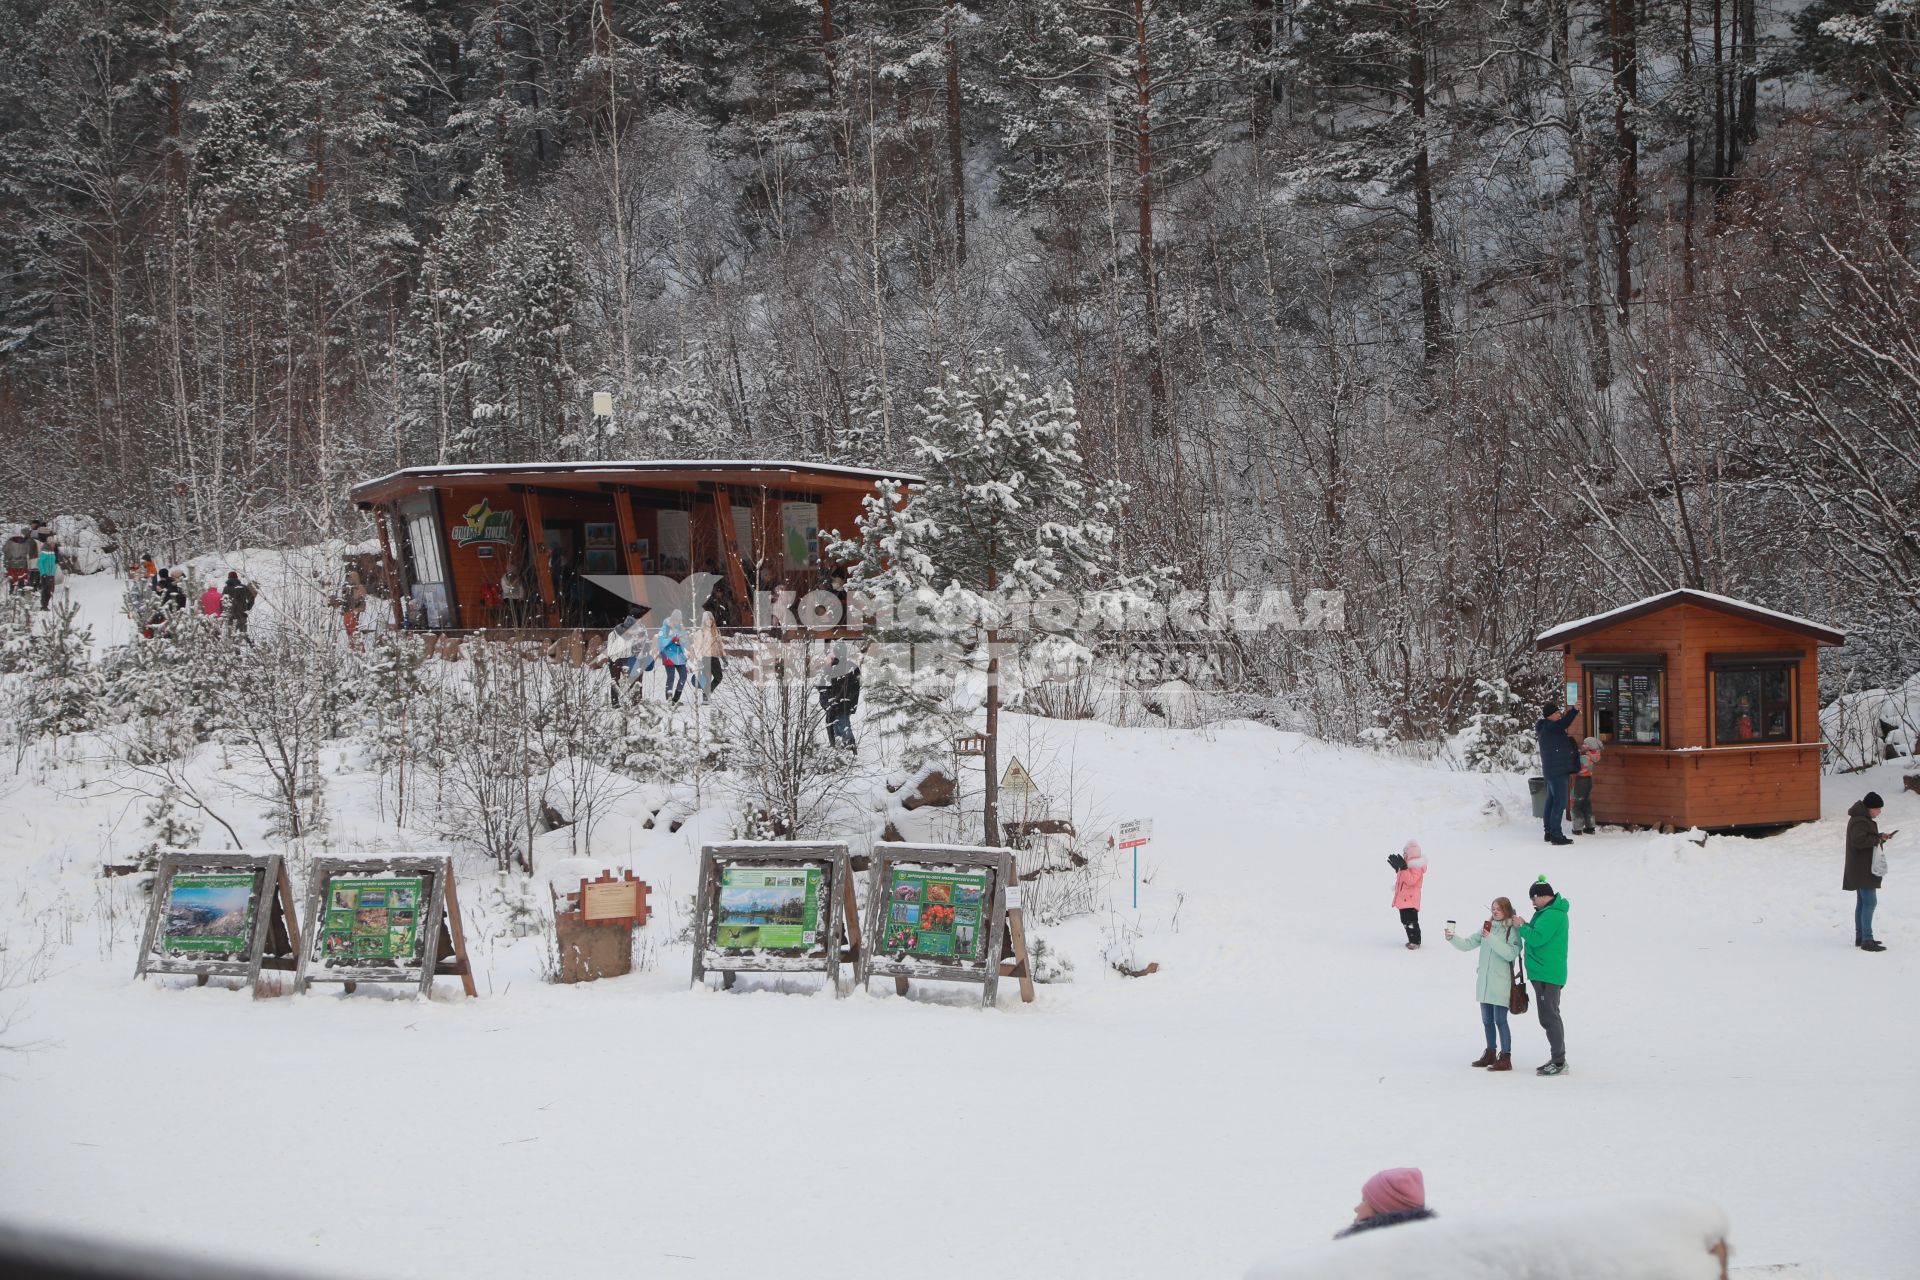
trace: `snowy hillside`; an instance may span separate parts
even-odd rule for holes
[[[1920,1180],[1920,1113],[1899,1085],[1920,1046],[1912,999],[1920,932],[1901,840],[1880,911],[1881,956],[1850,947],[1852,896],[1839,892],[1842,812],[1871,785],[1890,798],[1883,826],[1920,831],[1920,797],[1903,791],[1894,765],[1826,782],[1825,820],[1764,840],[1611,832],[1549,850],[1523,812],[1523,782],[1341,749],[1247,723],[1175,731],[1010,717],[1009,741],[1088,828],[1152,817],[1135,912],[1130,864],[1107,857],[1086,872],[1100,910],[1035,930],[1074,970],[1023,1006],[1009,984],[988,1013],[969,990],[924,988],[902,1001],[883,981],[842,1001],[744,978],[738,991],[688,990],[687,906],[699,844],[734,833],[724,791],[675,792],[682,828],[643,825],[663,793],[635,791],[594,832],[595,857],[570,863],[566,830],[539,837],[539,879],[628,866],[653,885],[660,913],[642,935],[643,973],[584,987],[549,986],[543,885],[464,859],[460,886],[481,997],[467,1002],[446,982],[430,1004],[367,988],[256,1001],[241,991],[132,977],[144,906],[137,877],[98,878],[138,842],[139,806],[120,767],[81,737],[58,763],[34,752],[0,778],[0,1041],[10,1048],[0,1086],[0,1217],[334,1275],[520,1277],[569,1268],[706,1277],[826,1255],[841,1275],[880,1275],[908,1257],[919,1276],[1236,1277],[1261,1260],[1320,1243],[1346,1222],[1362,1181],[1381,1166],[1418,1164],[1440,1215],[1496,1214],[1516,1232],[1541,1204],[1645,1191],[1709,1201],[1729,1219],[1735,1266],[1852,1280],[1905,1275],[1920,1237],[1905,1203]],[[1492,895],[1515,897],[1544,873],[1571,903],[1571,975],[1565,998],[1570,1074],[1536,1079],[1546,1049],[1534,1018],[1516,1019],[1516,1073],[1469,1070],[1480,1043],[1471,961],[1439,940],[1448,916],[1477,926]],[[437,847],[382,813],[381,778],[343,750],[326,751],[325,830],[294,855]],[[247,847],[274,847],[240,766],[202,748],[187,779],[219,802]],[[1427,850],[1424,950],[1404,951],[1385,857],[1413,837]],[[72,583],[89,621],[109,623],[119,587],[108,577]],[[989,1218],[974,1246],[958,1228],[969,1192]],[[216,1115],[230,1126],[214,1157],[199,1141]],[[1138,981],[1117,975],[1112,960],[1160,969]]]

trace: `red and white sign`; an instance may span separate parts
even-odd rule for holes
[[[1149,818],[1124,821],[1119,824],[1116,835],[1116,847],[1123,850],[1141,847],[1148,843],[1152,837],[1153,820]]]

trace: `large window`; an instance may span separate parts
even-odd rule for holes
[[[1589,709],[1593,735],[1608,743],[1658,746],[1662,740],[1662,670],[1656,667],[1622,667],[1588,670],[1591,704]]]
[[[1715,746],[1730,746],[1753,742],[1784,742],[1793,740],[1793,700],[1796,668],[1795,664],[1718,665],[1711,671]]]

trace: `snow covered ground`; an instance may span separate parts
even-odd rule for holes
[[[656,888],[649,971],[580,988],[543,984],[542,940],[508,935],[493,876],[476,866],[462,884],[482,997],[407,1001],[378,990],[273,999],[132,976],[141,917],[136,884],[93,874],[132,846],[139,813],[104,761],[0,776],[0,934],[16,977],[36,955],[35,981],[0,991],[0,1042],[34,1049],[0,1056],[0,1218],[331,1274],[498,1277],[626,1270],[649,1277],[790,1274],[1100,1277],[1241,1276],[1255,1261],[1321,1242],[1347,1221],[1362,1179],[1385,1165],[1419,1164],[1440,1214],[1526,1210],[1566,1198],[1648,1191],[1704,1198],[1728,1214],[1738,1270],[1856,1280],[1910,1276],[1920,1243],[1920,1106],[1912,1092],[1920,947],[1920,805],[1890,766],[1826,782],[1825,820],[1768,840],[1609,833],[1551,850],[1525,813],[1523,783],[1342,749],[1244,723],[1187,732],[1015,719],[1043,787],[1072,764],[1089,810],[1156,820],[1137,914],[1127,865],[1114,863],[1107,912],[1039,931],[1076,969],[1025,1006],[1010,982],[989,1012],[969,987],[896,998],[884,982],[849,998],[687,989],[687,946],[675,943],[700,843],[730,834],[722,811],[703,809],[678,832],[640,830],[641,796],[596,832],[602,863],[633,867]],[[1467,1067],[1480,1048],[1472,962],[1438,937],[1447,916],[1478,924],[1492,895],[1516,898],[1543,872],[1570,901],[1569,1075],[1536,1079],[1545,1044],[1533,1017],[1516,1020],[1516,1072],[1501,1077]],[[1850,946],[1852,896],[1839,891],[1843,810],[1871,785],[1887,796],[1895,842],[1872,955]],[[374,778],[345,772],[329,781],[335,849],[423,847],[373,810]],[[1415,836],[1429,853],[1423,951],[1404,951],[1385,857]],[[1137,926],[1132,958],[1161,966],[1146,979],[1122,979],[1101,958]],[[111,613],[117,582],[73,579],[90,619]]]

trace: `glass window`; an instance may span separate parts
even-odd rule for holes
[[[1749,742],[1792,741],[1794,668],[1789,665],[1722,669],[1713,672],[1715,745],[1736,745]]]
[[[1589,671],[1591,694],[1591,720],[1595,735],[1605,742],[1638,745],[1658,745],[1662,742],[1661,701],[1662,673],[1656,668],[1615,668]]]

